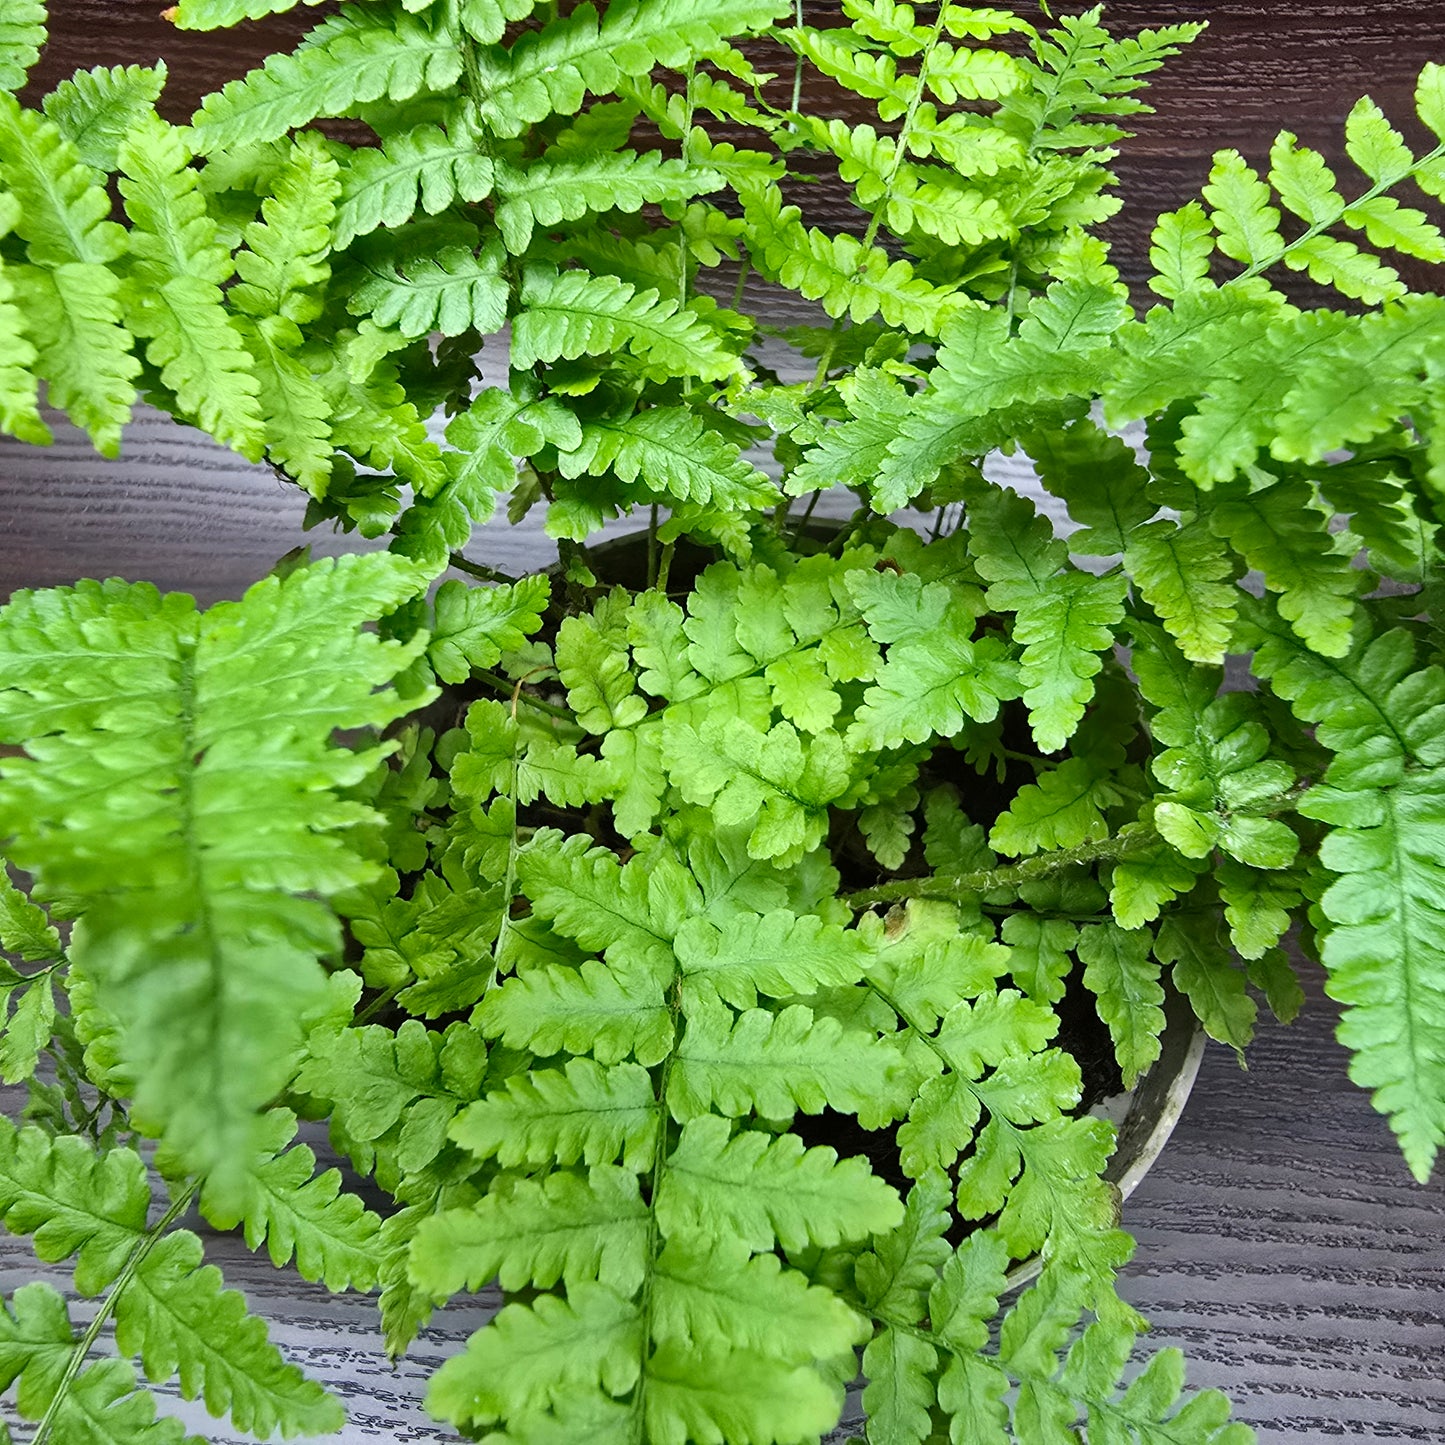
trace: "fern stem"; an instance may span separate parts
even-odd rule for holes
[[[1384,194],[1433,162],[1445,156],[1445,142],[1418,160],[1405,172],[1378,182],[1352,201],[1347,199],[1334,215],[1312,224],[1301,234],[1285,244],[1283,248],[1273,255],[1254,263],[1222,284],[1227,285],[1250,279],[1273,267],[1293,251],[1341,222],[1348,210],[1367,203]]]
[[[800,48],[795,54],[791,108],[792,114],[797,115],[801,108],[803,77],[803,53]],[[803,0],[794,0],[794,29],[801,32],[805,24]]]
[[[178,1196],[155,1226],[138,1241],[87,1329],[77,1343],[32,1439],[31,1445],[45,1445],[69,1389],[82,1369],[106,1322],[113,1312],[120,1296],[153,1249],[190,1206],[201,1186],[197,1178]]]
[[[897,881],[846,895],[845,901],[853,908],[862,908],[914,898],[953,900],[960,894],[982,894],[1045,879],[1071,866],[1114,860],[1155,846],[1163,840],[1151,825],[1136,825],[1132,830],[1067,849],[1044,853],[1012,865],[963,874],[931,876]]]
[[[575,715],[570,709],[545,702],[519,691],[521,684],[515,684],[510,680],[500,675],[485,669],[474,669],[474,677],[487,682],[502,692],[511,695],[514,704],[519,701],[527,704],[537,710],[563,721],[575,722]]]
[[[745,300],[745,287],[751,273],[751,262],[749,254],[744,249],[741,255],[738,278],[734,290],[731,310],[740,311]]]
[[[647,1252],[647,1262],[638,1309],[641,1328],[641,1360],[638,1381],[633,1401],[633,1416],[638,1425],[638,1439],[643,1437],[647,1380],[647,1358],[651,1343],[651,1309],[656,1260],[661,1251],[661,1236],[656,1209],[669,1153],[666,1097],[676,1056],[679,1021],[682,1009],[682,978],[679,966],[674,972],[669,1002],[674,1044],[661,1064],[655,1095],[659,1118],[657,1135],[650,1177]]]
[[[658,506],[656,502],[651,505],[647,539],[647,575],[649,588],[656,586],[657,568],[657,550]]]
[[[674,553],[675,543],[668,542],[663,545],[658,565],[656,580],[654,586],[656,591],[666,596],[669,573]]]
[[[453,568],[482,580],[505,585],[515,585],[519,579],[491,566],[473,561],[459,552],[453,551],[449,557],[449,565]]]

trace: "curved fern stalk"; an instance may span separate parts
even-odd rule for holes
[[[210,154],[228,147],[273,140],[322,116],[337,116],[358,105],[384,98],[403,102],[423,91],[446,93],[462,73],[462,56],[455,33],[444,21],[398,11],[395,2],[382,5],[352,5],[311,32],[293,52],[274,54],[265,65],[206,98],[193,120],[193,139],[199,154]]]
[[[1281,132],[1271,148],[1268,183],[1235,150],[1217,152],[1204,193],[1208,211],[1195,202],[1159,218],[1150,252],[1159,273],[1149,284],[1159,294],[1174,298],[1207,284],[1214,250],[1244,267],[1228,284],[1251,281],[1281,263],[1349,297],[1374,305],[1401,298],[1407,290],[1393,269],[1354,241],[1329,234],[1342,225],[1361,233],[1377,249],[1435,263],[1445,262],[1445,234],[1421,213],[1387,194],[1410,179],[1431,195],[1445,194],[1445,66],[1432,62],[1421,70],[1415,93],[1417,115],[1441,142],[1418,159],[1371,98],[1364,97],[1354,106],[1346,120],[1346,152],[1372,184],[1351,201],[1338,190],[1335,176],[1318,152],[1298,145],[1294,134]],[[1279,229],[1281,214],[1274,199],[1305,224],[1301,233],[1287,241]]]
[[[152,1382],[176,1376],[184,1398],[203,1397],[211,1414],[228,1414],[239,1429],[257,1434],[330,1432],[345,1419],[338,1403],[279,1354],[260,1319],[248,1313],[242,1295],[224,1289],[217,1269],[204,1265],[200,1240],[175,1226],[195,1198],[196,1184],[178,1188],[171,1204],[154,1225],[147,1223],[152,1196],[145,1164],[130,1148],[95,1155],[81,1139],[5,1124],[0,1130],[0,1215],[11,1232],[34,1235],[37,1252],[47,1263],[75,1257],[75,1285],[82,1295],[103,1297],[88,1328],[76,1338],[62,1297],[47,1284],[31,1284],[18,1291],[0,1314],[1,1385],[19,1381],[17,1400],[21,1415],[39,1421],[35,1441],[98,1438],[130,1445],[180,1445],[181,1427],[154,1422],[154,1396],[136,1383],[130,1368],[112,1360],[87,1363],[108,1321],[114,1320],[116,1346],[122,1355],[135,1356]],[[100,1418],[107,1423],[103,1433],[93,1433]]]
[[[121,320],[121,284],[113,265],[126,251],[125,231],[109,218],[112,204],[100,180],[54,123],[0,92],[0,181],[20,205],[10,224],[26,245],[29,266],[15,268],[11,274],[30,340],[38,354],[34,369],[49,385],[49,400],[88,432],[100,453],[111,456],[118,452],[121,431],[134,401],[140,364],[131,353],[131,337]]]
[[[0,20],[0,91],[13,94],[23,87],[28,72],[38,59],[47,38],[47,6],[44,0],[13,0]]]
[[[82,906],[71,953],[74,973],[93,984],[100,1007],[117,1023],[126,1066],[135,1077],[135,1115],[165,1136],[222,1200],[239,1197],[259,1127],[255,1111],[286,1081],[309,1010],[322,1008],[327,986],[319,958],[337,947],[336,919],[313,895],[326,896],[367,876],[371,869],[345,842],[345,831],[368,815],[332,791],[366,775],[379,753],[331,746],[335,728],[380,726],[404,709],[386,683],[425,643],[424,635],[405,648],[359,631],[360,625],[413,596],[423,579],[412,565],[393,557],[357,557],[257,583],[244,600],[198,614],[190,598],[117,582],[18,594],[0,614],[0,736],[28,751],[0,769],[0,830],[16,863]],[[72,689],[88,673],[90,688]]]
[[[156,116],[135,125],[120,146],[121,190],[132,225],[130,236],[131,270],[125,296],[127,316],[136,334],[148,338],[147,355],[185,414],[192,415],[207,432],[255,462],[261,458],[266,428],[260,404],[260,389],[240,330],[226,313],[220,288],[233,275],[234,263],[208,215],[191,159],[179,132]]]

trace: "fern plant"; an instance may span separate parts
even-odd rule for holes
[[[1201,27],[1112,36],[1099,15],[853,0],[817,17],[772,0],[620,0],[562,10],[521,0],[355,0],[175,126],[158,115],[163,66],[86,71],[30,107],[15,97],[46,39],[42,0],[20,0],[0,22],[0,431],[45,443],[43,399],[113,455],[140,396],[302,487],[310,524],[356,529],[385,549],[333,563],[290,556],[240,600],[212,607],[118,580],[16,594],[0,612],[0,940],[0,1075],[29,1086],[26,1125],[0,1133],[0,1217],[98,1304],[82,1330],[52,1285],[23,1286],[0,1314],[0,1376],[37,1440],[182,1441],[127,1361],[259,1437],[333,1430],[340,1408],[284,1361],[179,1223],[188,1208],[330,1289],[376,1289],[388,1349],[399,1355],[449,1297],[496,1282],[504,1306],[430,1382],[433,1415],[473,1439],[630,1445],[788,1445],[828,1435],[859,1380],[867,1443],[1249,1440],[1216,1391],[1185,1397],[1177,1351],[1130,1364],[1142,1322],[1114,1287],[1132,1247],[1104,1172],[1115,1134],[1087,1105],[1157,1065],[1169,985],[1216,1040],[1243,1052],[1261,1000],[1286,1021],[1302,1004],[1285,935],[1324,962],[1353,1065],[1423,1181],[1445,1136],[1445,982],[1436,840],[1445,821],[1438,543],[1445,301],[1404,285],[1390,259],[1445,260],[1445,68],[1421,71],[1417,117],[1441,143],[1419,156],[1368,99],[1349,113],[1346,182],[1287,131],[1260,165],[1222,152],[1195,202],[1157,220],[1149,310],[1136,311],[1096,229],[1119,208],[1109,166],[1147,77]],[[464,551],[503,497],[512,522],[540,507],[561,559],[548,574],[506,578]],[[1066,538],[985,466],[999,448],[1025,454],[1075,526]],[[210,30],[292,8],[295,0],[180,0],[177,25]],[[1117,1072],[1089,1081],[1059,1035],[1064,1010],[1092,1016]],[[830,232],[808,214],[819,180],[852,196],[856,225]],[[296,1141],[298,1118],[326,1120],[344,1172]],[[620,553],[594,545],[604,523],[639,513],[638,538]],[[1227,653],[1249,653],[1258,690],[1222,691]],[[1294,274],[1340,294],[1336,306],[1301,307]],[[811,521],[835,489],[849,521]],[[803,322],[765,325],[781,292]]]

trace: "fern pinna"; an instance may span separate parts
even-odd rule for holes
[[[0,1323],[17,1412],[54,1439],[179,1440],[123,1360],[87,1363],[99,1337],[250,1432],[318,1433],[338,1409],[283,1362],[177,1225],[187,1206],[331,1288],[376,1288],[388,1348],[401,1353],[448,1297],[497,1281],[506,1303],[431,1385],[433,1413],[479,1439],[725,1445],[819,1440],[856,1382],[868,1442],[1250,1439],[1213,1391],[1184,1399],[1177,1353],[1130,1366],[1139,1320],[1113,1287],[1131,1249],[1106,1172],[1114,1131],[1087,1106],[1157,1063],[1171,988],[1219,1042],[1243,1051],[1262,1001],[1286,1020],[1303,999],[1283,942],[1291,928],[1325,963],[1354,1063],[1423,1180],[1445,1135],[1439,878],[1438,406],[1445,316],[1389,264],[1445,258],[1432,208],[1445,186],[1445,68],[1421,71],[1416,111],[1440,144],[1419,156],[1368,99],[1346,121],[1352,183],[1285,132],[1263,165],[1222,152],[1195,201],[1157,221],[1149,310],[1137,311],[1095,229],[1118,208],[1109,165],[1147,77],[1200,27],[1111,36],[1096,10],[1043,25],[1013,9],[843,0],[841,20],[766,0],[629,0],[534,9],[529,0],[357,0],[203,104],[188,128],[162,120],[163,67],[96,68],[28,107],[14,97],[45,40],[45,5],[21,0],[0,21],[0,431],[47,441],[40,394],[112,454],[140,395],[302,486],[308,518],[389,541],[340,564],[292,557],[239,601],[210,609],[119,580],[15,595],[0,615],[0,845],[28,889],[0,888],[0,1075],[28,1085],[27,1126],[0,1139],[0,1215],[101,1303],[79,1335],[51,1286],[17,1291]],[[513,521],[540,507],[563,558],[553,575],[508,579],[462,551],[503,499]],[[336,1150],[391,1201],[381,1218],[296,1139],[297,1118],[323,1115]],[[987,465],[1000,447],[1025,454],[1074,527],[1064,538]],[[1092,1015],[1117,1072],[1088,1082],[1060,1039],[1060,1007]],[[215,28],[291,8],[293,0],[181,0],[176,24]],[[849,189],[859,224],[834,233],[806,214],[819,172]],[[589,539],[633,511],[648,527],[620,568]],[[782,287],[814,308],[778,334],[753,315]],[[1229,652],[1250,652],[1259,690],[1223,691]],[[1293,273],[1342,295],[1340,307],[1301,308]],[[141,1139],[170,1203],[152,1210]],[[810,522],[834,489],[851,521]]]

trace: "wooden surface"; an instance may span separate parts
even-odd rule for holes
[[[1330,1010],[1313,978],[1308,1014],[1293,1030],[1264,1029],[1244,1076],[1226,1051],[1211,1047],[1189,1108],[1168,1151],[1127,1207],[1125,1222],[1141,1242],[1127,1276],[1127,1295],[1157,1322],[1152,1344],[1179,1343],[1190,1353],[1192,1380],[1227,1388],[1267,1442],[1445,1441],[1445,1188],[1414,1186],[1365,1096],[1347,1082]],[[236,594],[298,540],[299,500],[270,476],[148,412],[128,432],[123,461],[105,464],[66,428],[54,449],[35,452],[0,440],[0,591],[115,573],[194,591],[205,601]],[[1119,235],[1132,271],[1143,253],[1138,219],[1196,192],[1214,146],[1233,143],[1257,158],[1282,124],[1329,150],[1350,103],[1365,89],[1402,120],[1419,65],[1445,56],[1445,3],[1316,3],[1126,4],[1108,8],[1121,29],[1208,14],[1213,28],[1153,91],[1157,115],[1145,118],[1119,169],[1139,203]],[[332,1299],[248,1255],[236,1239],[216,1240],[213,1257],[277,1324],[275,1333],[292,1356],[353,1395],[348,1441],[445,1441],[416,1403],[425,1368],[484,1317],[484,1306],[448,1311],[399,1373],[385,1365],[366,1300]],[[42,75],[48,85],[72,66],[167,57],[172,67],[172,114],[184,115],[196,97],[261,55],[277,29],[295,33],[296,17],[240,38],[180,35],[163,23],[152,0],[54,0],[56,43]],[[549,545],[533,529],[510,535],[488,530],[472,549],[503,566],[524,567],[546,559]],[[35,1273],[17,1247],[0,1256],[0,1284],[7,1290]],[[321,551],[358,545],[354,539],[321,538]],[[199,1408],[186,1407],[189,1420],[204,1429]]]

